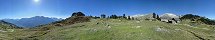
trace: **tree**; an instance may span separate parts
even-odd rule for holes
[[[158,14],[156,17],[157,20],[161,21],[161,20]]]
[[[124,15],[123,13],[123,18],[127,19],[126,18],[125,13]]]
[[[208,18],[203,17],[198,20],[200,20],[206,24],[211,25],[215,25],[215,21],[213,20],[208,19]]]
[[[200,16],[191,14],[187,14],[183,16],[179,19],[193,19],[202,18]]]
[[[111,15],[110,18],[117,19],[118,18],[117,15]]]
[[[159,18],[159,15],[157,15],[156,18]]]
[[[85,14],[81,12],[77,12],[77,16],[85,16]]]
[[[153,14],[153,18],[156,18],[156,14],[154,12]]]
[[[107,18],[110,18],[110,16],[107,16]]]
[[[128,20],[131,20],[130,16],[128,16]]]
[[[133,18],[132,16],[131,20],[135,20],[134,16]]]
[[[177,23],[177,19],[176,21],[175,18],[173,18],[171,19]]]
[[[72,16],[78,15],[77,14],[77,13],[73,13]]]
[[[76,12],[71,15],[73,16],[85,16],[85,14],[81,12]]]
[[[101,18],[106,18],[106,16],[107,15],[103,14],[102,13]]]

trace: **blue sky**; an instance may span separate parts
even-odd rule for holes
[[[60,18],[66,18],[70,16],[73,12],[77,12],[80,11],[86,14],[86,15],[90,15],[97,16],[101,14],[111,15],[112,14],[120,15],[125,14],[129,15],[142,14],[152,13],[154,12],[160,15],[164,13],[174,13],[178,15],[187,14],[189,13],[198,15],[203,16],[214,19],[215,17],[215,0],[0,0],[0,19],[10,18],[14,19],[15,18],[23,18],[37,16],[55,17]]]

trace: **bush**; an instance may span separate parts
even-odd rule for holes
[[[117,19],[119,17],[116,15],[111,15],[110,18]]]
[[[85,16],[85,14],[81,12],[76,12],[71,15],[73,16]]]

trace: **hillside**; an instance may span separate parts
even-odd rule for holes
[[[13,24],[0,20],[0,40],[4,40],[2,39],[6,40],[10,38],[14,38],[13,37],[9,37],[9,34],[8,33],[14,32],[14,29],[21,29],[21,27],[19,27]]]
[[[193,21],[189,19],[184,19],[181,22],[174,24],[157,20],[152,21],[141,19],[136,20],[132,20],[117,18],[119,19],[103,18],[98,18],[96,19],[85,16],[84,14],[80,12],[76,12],[70,17],[64,20],[51,23],[52,24],[42,25],[40,26],[35,28],[21,29],[5,29],[9,31],[5,32],[0,32],[1,36],[0,35],[0,40],[215,40],[215,25],[209,25],[204,23],[200,23]],[[172,15],[167,15],[168,17],[168,18]],[[151,17],[150,18],[153,16],[146,16],[147,19],[147,17]],[[146,18],[145,17],[143,17],[141,15],[141,18]]]
[[[23,34],[19,34],[21,36],[18,36],[15,34],[15,39],[32,39],[49,40],[204,40],[208,39],[215,40],[215,32],[214,28],[215,26],[202,24],[193,26],[189,25],[188,21],[184,21],[178,24],[171,24],[158,21],[152,21],[142,20],[138,21],[136,20],[112,19],[93,19],[89,22],[79,23],[71,25],[63,26],[55,26],[55,27],[50,29],[46,31],[40,31],[36,29],[35,30],[31,29],[31,31],[27,30],[25,31],[13,32],[16,33],[26,32]],[[44,27],[46,27],[45,25]]]
[[[0,20],[0,28],[1,30],[6,29],[10,29],[17,28],[21,28],[11,23],[6,22],[2,20]]]

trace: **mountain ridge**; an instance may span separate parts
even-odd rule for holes
[[[9,29],[18,28],[22,28],[20,27],[19,27],[11,23],[3,21],[4,20],[0,20],[1,29]]]
[[[28,27],[33,27],[41,25],[46,24],[53,22],[63,20],[60,18],[55,18],[51,17],[53,18],[41,16],[35,16],[33,17],[28,18],[14,19],[3,19],[4,21],[12,23],[20,27],[25,27],[30,28]]]

